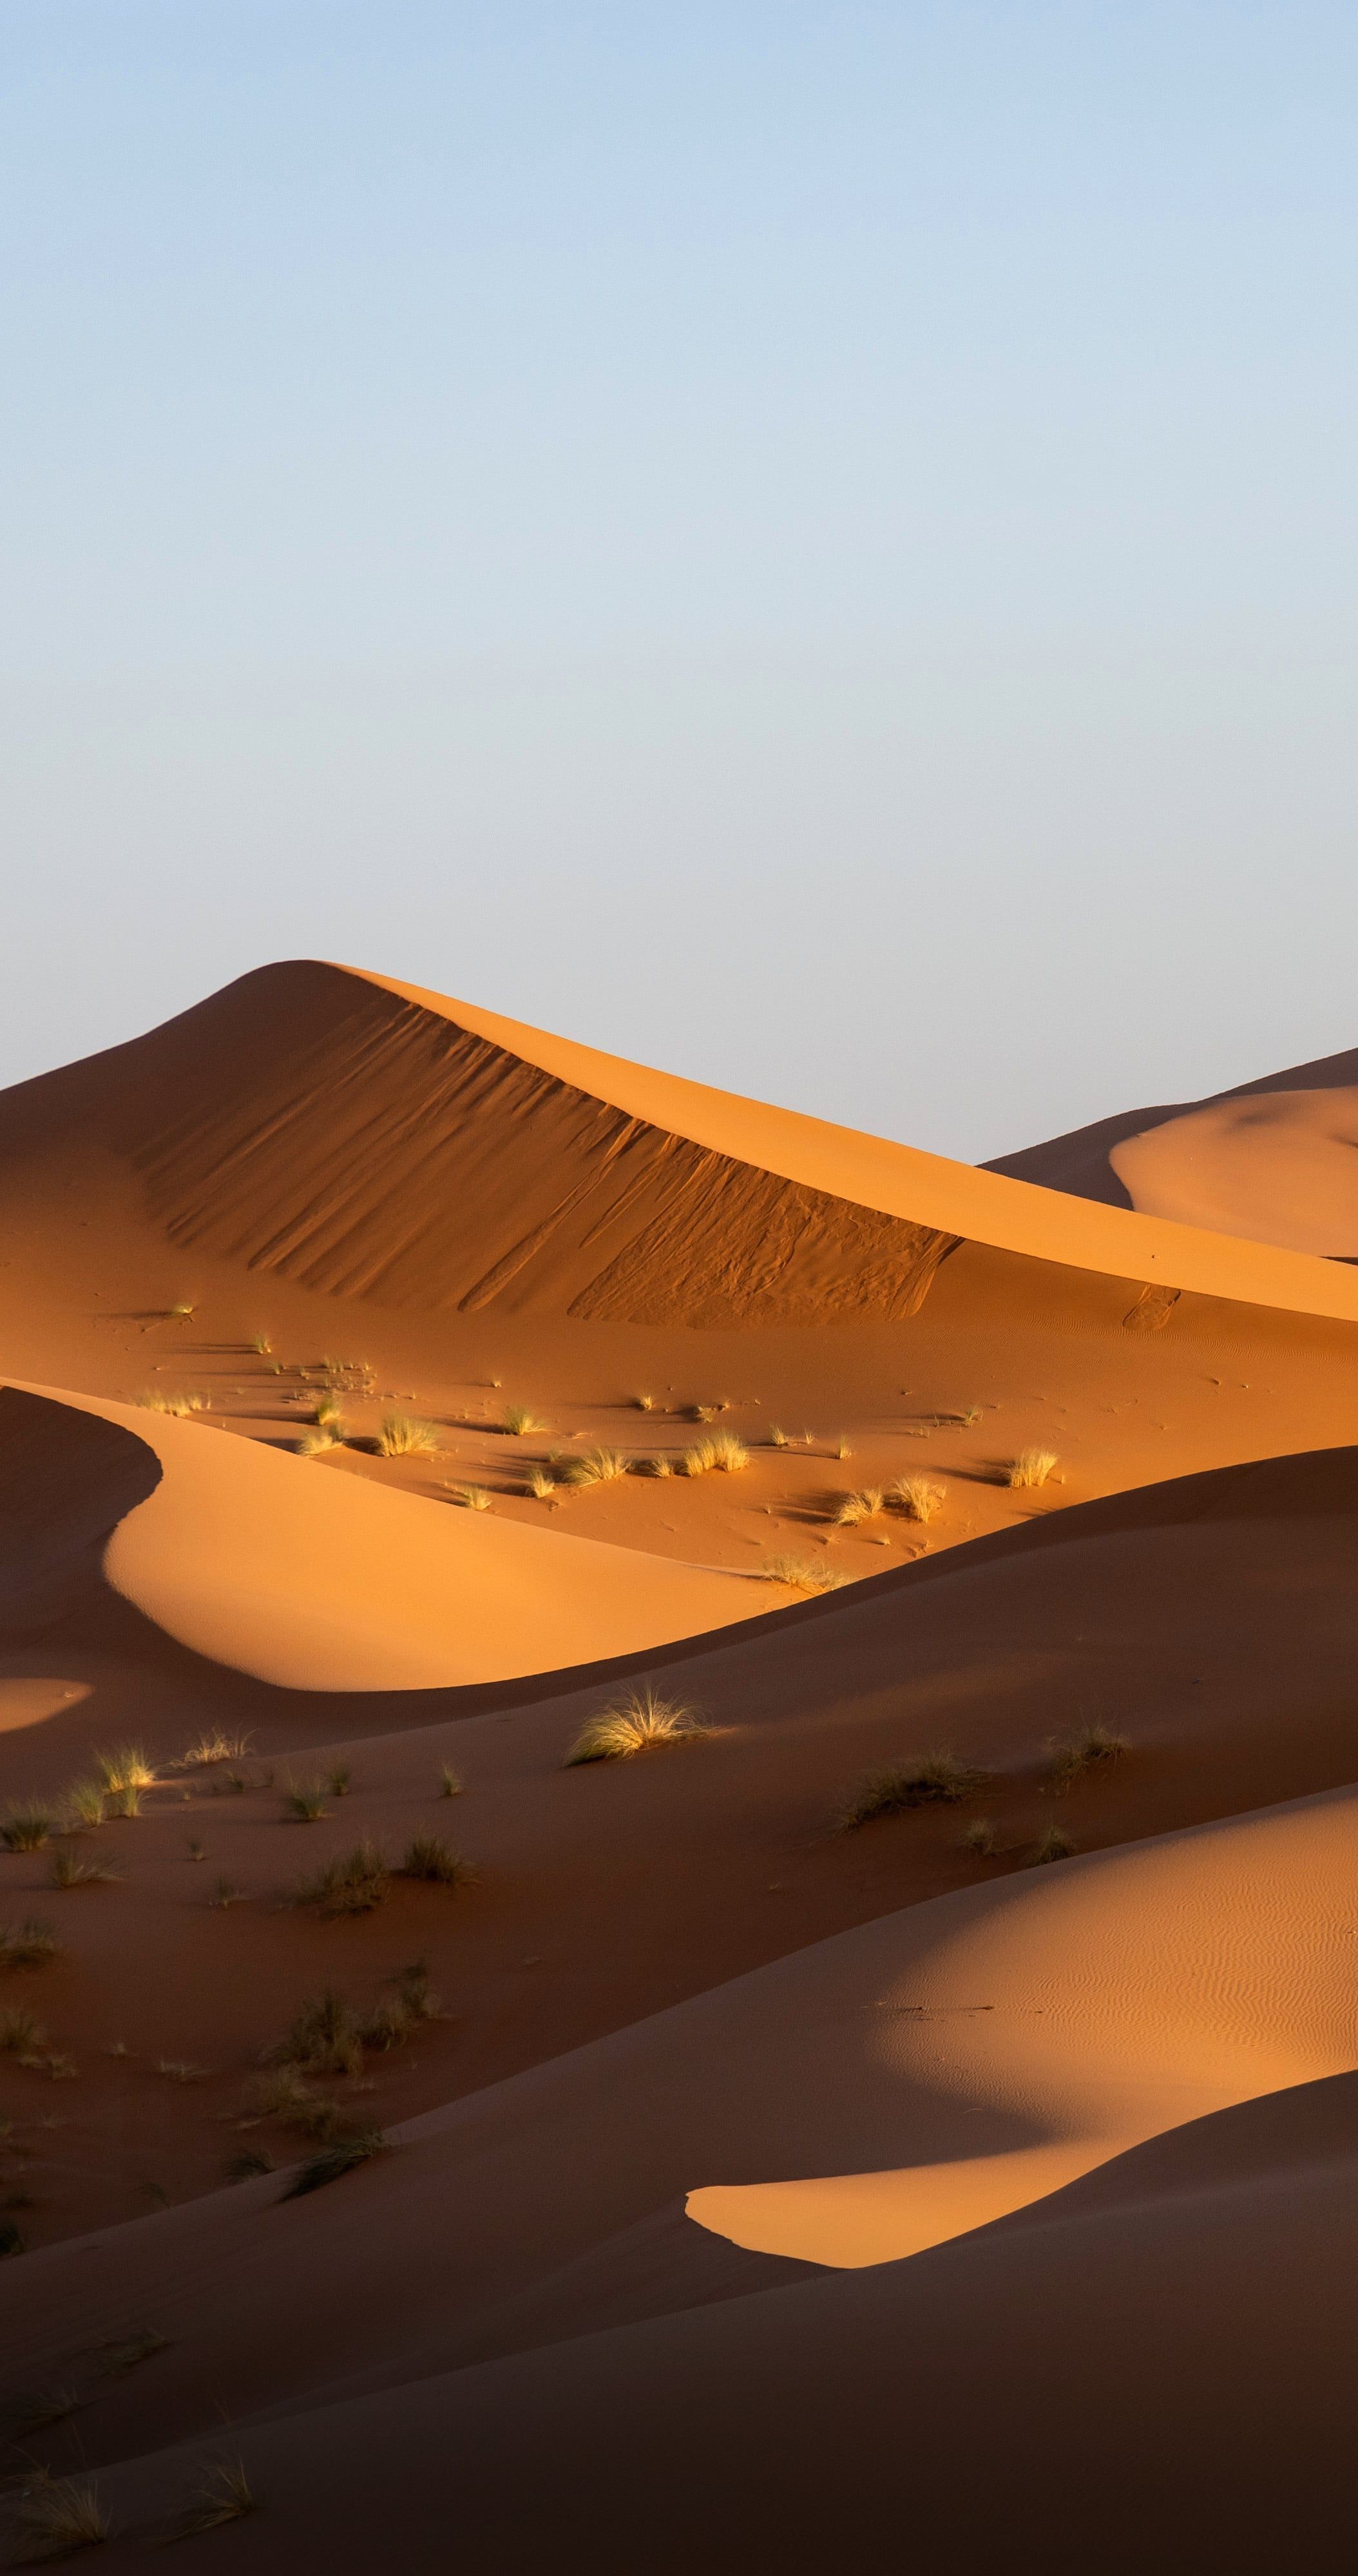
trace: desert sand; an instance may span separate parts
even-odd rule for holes
[[[1358,1824],[1351,1680],[1358,1643],[1358,1282],[1343,1225],[1350,1086],[1314,1065],[1221,1102],[1135,1116],[986,1172],[723,1094],[365,972],[301,962],[262,969],[149,1036],[0,1096],[0,1822],[0,2093],[8,2542],[17,2557],[64,2480],[107,2526],[103,2564],[149,2566],[169,2537],[232,2568],[584,2569],[1007,2568],[1029,2551],[1074,2570],[1337,2568],[1347,2548]],[[639,1692],[679,1712],[680,1732],[627,1758],[571,1762],[583,1728]]]

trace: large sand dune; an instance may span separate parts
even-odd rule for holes
[[[114,2525],[107,2563],[148,2566],[208,2459],[240,2453],[260,2507],[196,2543],[232,2567],[654,2570],[923,2567],[1218,2571],[1348,2563],[1344,2393],[1352,2374],[1357,1796],[1358,1285],[1342,1226],[1355,1066],[1343,1058],[1189,1111],[1144,1114],[985,1173],[695,1085],[371,974],[297,963],[261,970],[146,1037],[0,1097],[0,1932],[0,2193],[8,2316],[0,2390],[17,2468],[93,2473]],[[701,1721],[700,1738],[619,1764],[566,1767],[579,1727],[629,1689],[653,1689]],[[302,2003],[330,1992],[367,2033],[309,2079],[311,2111],[256,2086]],[[977,1774],[966,1795],[838,1829],[864,1771],[941,1747]],[[158,1775],[134,1814],[74,1826],[70,1784],[132,1742]],[[311,2196],[283,2196],[315,2136],[376,2124],[390,2150]],[[372,1912],[328,1917],[306,1887],[360,1843],[395,1866]],[[933,1517],[836,1518],[847,1495],[914,1470],[938,1488]],[[716,1426],[745,1443],[746,1465],[688,1477],[683,1452]],[[433,1425],[433,1452],[389,1456],[376,1435],[393,1410]],[[345,1411],[343,1446],[296,1455],[322,1395]],[[768,1578],[788,1552],[843,1585],[810,1598]],[[1094,1724],[1122,1748],[1063,1779],[1059,1754]],[[417,1962],[442,2001],[431,2019],[391,2020]],[[431,1836],[475,1865],[454,1887],[418,1874]],[[1053,1455],[1042,1485],[1008,1481],[1025,1446]],[[633,1472],[570,1482],[597,1446]],[[1072,1856],[1031,1867],[1055,1826]],[[58,1946],[23,1964],[34,1921]]]

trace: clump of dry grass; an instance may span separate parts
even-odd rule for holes
[[[789,1436],[780,1424],[769,1424],[767,1436],[770,1445],[779,1450],[785,1449],[788,1445]]]
[[[700,1738],[708,1732],[685,1706],[662,1698],[646,1687],[588,1718],[567,1755],[564,1768],[629,1757],[655,1747]]]
[[[182,1418],[198,1414],[210,1408],[210,1397],[202,1391],[172,1391],[153,1389],[142,1392],[136,1400],[141,1407],[169,1416]]]
[[[640,1392],[634,1396],[633,1401],[635,1408],[644,1413],[653,1411],[654,1399],[650,1393]]]
[[[179,1768],[209,1767],[230,1760],[241,1760],[248,1757],[252,1739],[251,1733],[229,1733],[219,1727],[205,1730],[180,1759]]]
[[[634,1470],[639,1475],[662,1479],[670,1477],[674,1471],[673,1460],[663,1452],[639,1457],[633,1462]]]
[[[158,1774],[143,1748],[134,1744],[125,1744],[106,1752],[96,1752],[93,1757],[97,1773],[107,1793],[119,1793],[127,1790],[140,1791],[158,1786]]]
[[[205,2532],[233,2521],[256,2509],[257,2505],[243,2461],[238,2456],[204,2464],[198,2489],[185,2508],[179,2527],[183,2536]]]
[[[40,2470],[20,2491],[15,2520],[16,2533],[26,2559],[61,2557],[110,2539],[111,2523],[99,2500],[97,2479],[92,2475],[55,2478]]]
[[[195,1303],[190,1301],[178,1301],[166,1311],[166,1319],[170,1321],[185,1322],[193,1320],[197,1310]]]
[[[327,1813],[326,1802],[327,1791],[325,1785],[317,1780],[307,1783],[287,1783],[283,1795],[283,1812],[285,1821],[314,1821],[323,1819]]]
[[[864,1521],[881,1515],[884,1502],[882,1489],[870,1487],[844,1498],[834,1513],[835,1525],[842,1527],[856,1527]]]
[[[305,2075],[330,2074],[357,2075],[362,2067],[362,2041],[358,2021],[350,2005],[330,1988],[302,2003],[286,2036],[266,2053],[264,2063],[271,2067],[300,2069]]]
[[[364,2163],[387,2151],[389,2142],[381,2130],[368,2128],[331,2141],[302,2167],[282,2197],[289,2199],[306,2195],[338,2180]]]
[[[1035,1844],[1025,1857],[1023,1866],[1036,1866],[1061,1860],[1072,1855],[1075,1849],[1074,1841],[1062,1827],[1053,1823],[1047,1825]]]
[[[46,2046],[47,2033],[32,2013],[19,2007],[0,2012],[0,2053],[16,2056],[25,2061],[29,2060]]]
[[[244,1900],[245,1892],[243,1888],[223,1876],[219,1876],[215,1883],[213,1896],[209,1901],[215,1909],[229,1910],[231,1906]]]
[[[759,1571],[763,1579],[784,1584],[794,1589],[810,1594],[822,1593],[843,1587],[850,1579],[845,1573],[822,1558],[786,1553],[781,1553],[767,1559]]]
[[[476,1484],[467,1483],[460,1485],[453,1485],[448,1488],[451,1500],[459,1506],[477,1512],[488,1511],[491,1507],[492,1498],[488,1490]]]
[[[61,1850],[54,1854],[50,1884],[55,1889],[70,1889],[80,1886],[118,1883],[116,1874],[95,1864],[82,1861],[72,1852]]]
[[[1049,1747],[1051,1776],[1059,1792],[1064,1793],[1087,1771],[1113,1765],[1124,1757],[1130,1749],[1126,1741],[1099,1720],[1083,1725],[1067,1738],[1053,1740]]]
[[[203,2080],[206,2070],[194,2062],[174,2059],[162,2059],[156,2062],[155,2072],[166,2079],[183,2085]]]
[[[28,1920],[17,1924],[11,1923],[0,1926],[0,1970],[33,1968],[46,1965],[61,1952],[63,1945],[49,1925],[37,1920]]]
[[[348,1762],[340,1761],[332,1766],[325,1779],[325,1791],[330,1797],[341,1798],[351,1793],[353,1785],[352,1768]]]
[[[1022,1449],[1011,1462],[1006,1472],[1006,1481],[1011,1489],[1027,1489],[1040,1487],[1045,1484],[1059,1463],[1058,1454],[1047,1449],[1029,1446]]]
[[[843,1461],[848,1459],[854,1454],[846,1434],[841,1433],[838,1437],[836,1448],[836,1454],[839,1460]]]
[[[99,1780],[82,1780],[75,1783],[66,1791],[64,1801],[64,1824],[67,1831],[95,1830],[105,1822],[105,1787]]]
[[[393,1412],[384,1418],[376,1442],[379,1454],[385,1457],[412,1456],[430,1456],[438,1454],[441,1445],[433,1426],[422,1420]]]
[[[987,1779],[987,1773],[966,1764],[949,1750],[938,1750],[870,1769],[847,1795],[836,1820],[841,1830],[853,1830],[881,1816],[933,1803],[956,1803],[974,1792]]]
[[[545,1501],[555,1497],[557,1490],[556,1478],[548,1469],[539,1465],[532,1465],[527,1469],[525,1477],[525,1491],[530,1498]]]
[[[315,2094],[297,2065],[283,2062],[252,2078],[244,2098],[239,2126],[246,2129],[261,2120],[273,2120],[315,2138],[326,2137],[340,2117],[339,2106],[331,2098]],[[354,2066],[341,2071],[354,2072],[362,2065],[362,2049],[355,2032]]]
[[[397,1872],[401,1877],[453,1887],[469,1883],[476,1873],[440,1836],[419,1835],[410,1839]]]
[[[327,1917],[374,1911],[390,1895],[391,1869],[381,1846],[366,1840],[353,1847],[348,1853],[334,1856],[298,1888],[294,1901],[301,1905],[314,1905]]]
[[[227,2182],[238,2183],[259,2178],[276,2170],[275,2160],[265,2149],[255,2148],[240,2151],[228,2159],[225,2170]]]
[[[995,1825],[990,1818],[977,1818],[968,1823],[960,1838],[962,1846],[980,1857],[988,1858],[994,1856],[997,1846]]]
[[[272,1352],[272,1343],[270,1337],[266,1331],[261,1331],[252,1336],[249,1346],[258,1356],[269,1356]]]
[[[465,1785],[455,1768],[445,1763],[439,1770],[439,1795],[443,1798],[451,1798],[464,1794]]]
[[[344,1446],[347,1433],[342,1417],[336,1417],[304,1430],[298,1443],[298,1454],[308,1459],[329,1454]]]
[[[11,1806],[0,1821],[0,1839],[10,1851],[25,1852],[40,1849],[59,1828],[58,1820],[53,1814],[36,1806]]]
[[[337,1396],[332,1389],[327,1389],[317,1398],[314,1408],[314,1418],[317,1426],[334,1428],[339,1436],[343,1436],[344,1416]]]
[[[677,1471],[689,1477],[696,1477],[711,1472],[736,1473],[749,1465],[749,1454],[745,1445],[731,1432],[717,1432],[681,1451],[675,1463]]]
[[[945,1489],[922,1474],[905,1474],[894,1479],[888,1491],[888,1501],[911,1520],[926,1524],[934,1518],[945,1499]]]
[[[503,1432],[511,1436],[527,1436],[545,1431],[547,1424],[527,1407],[518,1405],[506,1407],[501,1417],[500,1427]]]
[[[107,1793],[106,1804],[107,1816],[111,1819],[133,1820],[139,1816],[141,1811],[142,1793],[140,1789],[130,1785]]]
[[[573,1486],[583,1487],[616,1481],[624,1477],[628,1470],[628,1461],[624,1453],[607,1447],[595,1447],[565,1463],[564,1481]]]

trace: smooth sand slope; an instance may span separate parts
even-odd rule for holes
[[[1358,1259],[1358,1185],[1353,1152],[1358,1140],[1358,1050],[1274,1074],[1203,1102],[1129,1111],[990,1163],[985,1169],[1103,1204],[1333,1259]]]
[[[133,2298],[173,2346],[83,2415],[87,2447],[135,2420],[140,2444],[205,2422],[210,2387],[242,2422],[242,2451],[256,2457],[248,2414],[352,2381],[400,2388],[402,2408],[369,2393],[257,2438],[278,2520],[249,2539],[272,2562],[308,2533],[302,2565],[356,2513],[371,2545],[382,2507],[349,2462],[402,2452],[410,2546],[432,2548],[447,2456],[480,2427],[477,2466],[463,2495],[464,2535],[526,2567],[564,2510],[607,2566],[626,2565],[638,2496],[670,2451],[659,2419],[681,2397],[691,2444],[712,2425],[714,2388],[748,2372],[743,2421],[757,2460],[792,2464],[798,2436],[783,2403],[790,2385],[839,2419],[850,2322],[824,2291],[766,2290],[732,2272],[715,2293],[694,2245],[696,2311],[582,2347],[562,2338],[598,2329],[601,2294],[618,2318],[618,2266],[608,2247],[687,2189],[705,2225],[819,2265],[886,2265],[870,2308],[901,2362],[915,2268],[896,2259],[1024,2206],[1136,2143],[1233,2104],[1351,2069],[1358,1792],[1346,1792],[941,1899],[850,1932],[398,2133],[392,2158],[315,2204],[276,2205],[277,2183],[259,2183],[103,2239],[95,2286],[79,2247],[36,2257],[16,2277],[15,2348],[35,2385],[69,2360],[74,2333],[113,2340]],[[567,2427],[610,2419],[637,2367],[661,2373],[633,2427],[625,2473],[563,2488]],[[1221,2205],[1237,2190],[1235,2131],[1221,2127],[1187,2159],[1193,2190]],[[1124,2249],[1117,2190],[1093,2201],[1095,2259],[1112,2264]],[[136,2472],[127,2489],[141,2511],[169,2504],[180,2469]],[[537,2342],[547,2348],[508,2381],[476,2356]],[[703,2498],[717,2564],[747,2563],[719,2529],[715,2492]],[[658,2284],[635,2263],[634,2316],[644,2317]],[[1184,2190],[1172,2157],[1154,2185],[1161,2206]],[[1050,2319],[1029,2318],[1038,2370],[1050,2355]],[[1243,2185],[1257,2193],[1259,2150],[1244,2131]],[[658,2295],[690,2309],[673,2257]],[[1110,2468],[1119,2426],[1086,2427]],[[1009,2239],[972,2238],[997,2249],[1002,2316]],[[557,2422],[544,2459],[536,2449],[548,2405]]]

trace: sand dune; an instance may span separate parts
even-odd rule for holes
[[[985,1169],[1086,1199],[1297,1251],[1348,1260],[1358,1256],[1358,1187],[1353,1178],[1352,1149],[1358,1138],[1358,1051],[1352,1051],[1238,1087],[1208,1101],[1127,1112],[990,1163]]]

